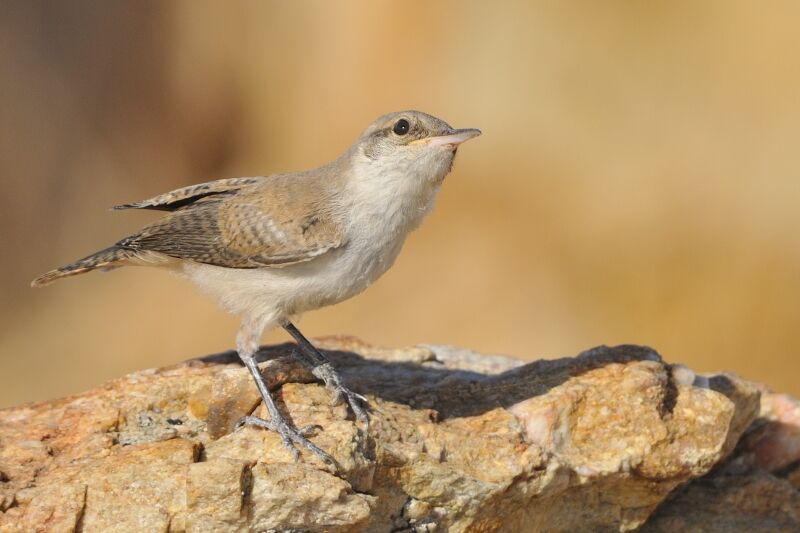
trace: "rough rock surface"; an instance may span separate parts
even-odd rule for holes
[[[730,457],[708,475],[692,482],[674,493],[667,502],[658,509],[641,531],[658,532],[690,531],[695,532],[800,532],[800,402],[785,395],[762,390],[759,416],[747,430]]]
[[[220,354],[161,369],[138,372],[74,397],[0,410],[0,532],[59,531],[147,532],[307,531],[344,532],[429,531],[625,531],[643,527],[647,531],[797,531],[800,526],[800,406],[791,398],[770,393],[731,375],[700,377],[685,367],[665,364],[654,351],[639,346],[599,347],[572,358],[529,363],[440,346],[422,346],[397,350],[378,349],[348,338],[319,340],[352,389],[369,397],[372,413],[368,437],[364,437],[343,406],[329,406],[331,394],[289,356],[295,345],[263,347],[260,366],[284,411],[296,425],[318,424],[322,429],[311,439],[338,459],[338,472],[306,452],[296,464],[277,436],[250,426],[231,433],[232,424],[241,416],[261,409],[255,387],[233,353]]]

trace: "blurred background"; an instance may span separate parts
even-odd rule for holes
[[[572,355],[596,344],[643,343],[700,371],[730,370],[800,395],[800,169],[800,34],[797,30],[800,3],[732,1],[668,2],[436,2],[218,1],[61,2],[5,0],[0,11],[0,296],[0,407],[76,392],[129,372],[232,348],[238,323],[184,281],[154,269],[133,268],[69,279],[41,291],[28,288],[34,276],[111,244],[159,215],[151,212],[110,213],[106,208],[205,180],[314,168],[338,156],[377,115],[412,107],[440,116],[456,127],[480,127],[484,135],[464,146],[429,219],[409,240],[395,267],[367,292],[345,303],[306,315],[300,326],[308,336],[349,333],[383,346],[446,343],[528,359]],[[265,342],[287,341],[282,330],[265,335]]]

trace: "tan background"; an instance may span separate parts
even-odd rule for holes
[[[184,282],[157,270],[132,269],[71,279],[38,292],[27,288],[33,276],[109,244],[157,216],[151,212],[109,213],[106,207],[208,179],[309,168],[336,157],[376,115],[414,107],[441,116],[456,127],[481,127],[485,135],[463,147],[432,216],[411,238],[394,269],[366,293],[343,304],[308,315],[301,325],[309,336],[350,332],[378,344],[448,343],[528,358],[567,355],[600,343],[645,343],[701,371],[728,369],[800,394],[800,184],[800,39],[798,2],[527,2],[28,2],[4,2],[0,15],[0,233],[2,306],[0,310],[0,406],[78,391],[133,370],[231,348],[237,324]],[[283,332],[272,332],[266,341],[286,340]]]

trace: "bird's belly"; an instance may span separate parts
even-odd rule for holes
[[[184,265],[183,274],[228,311],[235,314],[266,317],[270,320],[280,320],[298,314],[340,302],[363,291],[392,265],[402,246],[404,238],[395,242],[383,243],[366,243],[360,246],[347,246],[308,262],[277,268],[235,269],[190,262]]]
[[[368,287],[392,266],[403,244],[402,240],[381,247],[377,246],[367,246],[357,249],[353,248],[338,250],[316,265],[308,264],[309,269],[315,270],[314,275],[308,277],[308,284],[295,296],[292,307],[296,313],[300,313],[340,302],[358,294]]]

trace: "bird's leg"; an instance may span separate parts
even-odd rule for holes
[[[295,460],[299,460],[299,453],[295,445],[301,445],[329,464],[337,465],[333,457],[307,439],[306,437],[313,432],[316,426],[309,426],[299,429],[289,425],[279,411],[263,378],[255,359],[260,339],[264,326],[264,322],[244,319],[237,338],[237,349],[239,357],[250,372],[254,380],[270,416],[269,421],[255,416],[245,416],[236,423],[234,430],[246,425],[253,425],[273,431],[280,435],[284,444],[291,452]]]
[[[369,420],[366,408],[367,400],[364,396],[354,393],[344,385],[340,376],[331,363],[290,321],[283,323],[283,328],[294,338],[300,349],[300,360],[305,364],[310,367],[313,374],[324,382],[327,387],[335,393],[334,404],[338,404],[346,400],[356,416],[368,428]]]

